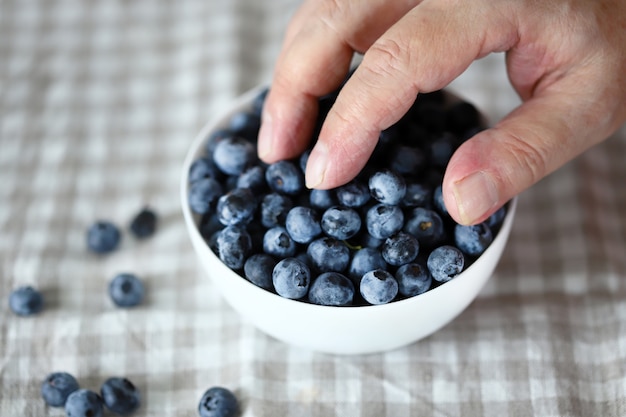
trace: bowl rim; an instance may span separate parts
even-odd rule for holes
[[[258,291],[261,297],[269,297],[268,300],[286,304],[303,311],[331,311],[335,314],[339,311],[343,314],[357,314],[365,309],[369,311],[381,311],[397,309],[403,309],[406,304],[412,304],[428,298],[438,297],[440,292],[454,291],[454,288],[463,284],[463,278],[469,275],[489,258],[489,254],[496,250],[498,241],[504,248],[508,239],[517,208],[518,195],[506,203],[507,209],[504,219],[493,241],[488,248],[456,277],[435,287],[415,296],[399,299],[385,304],[375,305],[341,306],[329,306],[314,304],[302,299],[291,299],[283,297],[278,294],[259,287],[224,264],[209,246],[205,244],[205,248],[212,260],[221,264],[241,281],[238,285],[253,287],[252,291]],[[201,156],[202,147],[208,139],[209,134],[224,124],[228,117],[250,105],[252,100],[268,86],[260,85],[249,90],[237,97],[223,110],[215,114],[202,128],[191,143],[184,160],[180,181],[180,189],[181,207],[190,238],[204,242],[198,227],[198,215],[192,213],[188,204],[188,196],[189,186],[188,175],[191,164]],[[454,99],[460,99],[459,95],[446,89],[445,93]],[[492,276],[492,272],[485,282]]]

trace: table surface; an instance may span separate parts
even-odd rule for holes
[[[626,416],[626,193],[622,190],[626,171],[626,132],[623,128],[607,141],[590,150],[520,195],[517,217],[505,253],[493,276],[477,298],[456,320],[424,340],[391,352],[360,356],[334,356],[287,346],[261,333],[241,318],[224,302],[199,267],[184,227],[179,200],[180,172],[187,148],[200,128],[236,96],[254,86],[268,82],[288,19],[297,5],[294,0],[168,1],[1,1],[0,8],[0,299],[0,416],[62,416],[62,410],[45,407],[39,393],[40,382],[49,372],[63,370],[74,374],[84,388],[95,389],[109,376],[126,376],[141,389],[143,404],[136,416],[195,416],[200,395],[208,388],[218,384],[232,389],[240,400],[243,416],[527,416]],[[494,122],[519,103],[507,80],[502,55],[492,55],[477,62],[450,87],[482,109]],[[145,204],[154,208],[160,217],[158,234],[146,241],[134,240],[125,232],[120,249],[106,258],[90,255],[85,249],[85,230],[95,219],[106,218],[124,227]],[[105,293],[109,279],[122,270],[139,274],[147,284],[147,303],[133,311],[114,308]],[[41,316],[20,319],[8,310],[8,293],[19,285],[34,285],[43,290],[47,306]]]

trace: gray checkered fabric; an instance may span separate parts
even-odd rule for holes
[[[269,80],[284,30],[297,1],[212,0],[146,1],[0,0],[0,416],[63,416],[63,410],[46,407],[39,394],[41,380],[50,372],[63,370],[75,374],[82,387],[96,390],[108,376],[126,376],[142,390],[142,406],[136,416],[196,416],[201,393],[215,384],[231,388],[240,400],[243,416],[267,417],[544,416],[626,416],[626,193],[622,192],[626,171],[626,128],[520,195],[518,213],[508,245],[492,279],[477,298],[456,320],[426,339],[392,352],[360,356],[332,356],[291,347],[268,337],[240,318],[222,299],[200,269],[185,230],[179,202],[179,183],[184,155],[200,127],[240,93]],[[494,55],[478,61],[450,87],[480,107],[494,121],[519,104],[507,82],[502,55]],[[135,272],[147,283],[147,303],[132,311],[115,308],[105,293],[109,280],[118,272]],[[91,255],[85,249],[85,229],[96,219],[108,219],[124,227],[121,249],[106,257]],[[39,316],[24,319],[9,312],[7,297],[14,287],[31,284],[43,290],[47,309]],[[159,230],[152,240],[137,241],[125,230],[132,216],[147,204],[160,214]]]

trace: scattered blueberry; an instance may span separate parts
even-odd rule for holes
[[[426,267],[421,265],[418,263],[410,263],[402,265],[398,268],[395,274],[395,277],[398,283],[398,287],[400,295],[407,297],[412,297],[423,293],[430,289],[432,282],[432,277]]]
[[[200,417],[236,417],[239,412],[239,408],[237,400],[234,394],[226,388],[222,387],[212,387],[203,394],[198,406],[198,410]]]
[[[273,284],[276,291],[282,297],[293,299],[300,299],[307,295],[309,289],[311,278],[310,268],[303,262],[295,258],[285,258],[275,265],[272,275]]]
[[[339,240],[344,240],[349,239],[357,234],[361,227],[361,219],[358,212],[351,208],[344,206],[335,206],[328,209],[323,213],[321,221],[321,228],[326,234]]]
[[[432,278],[441,283],[446,282],[454,278],[463,271],[464,265],[464,257],[462,252],[456,247],[449,245],[444,245],[433,250],[428,257],[427,262],[427,266],[432,276]]]
[[[282,160],[268,166],[266,170],[266,180],[268,185],[273,191],[289,195],[296,195],[304,189],[304,177],[302,173],[296,165],[290,161]]]
[[[246,139],[238,136],[231,136],[223,139],[216,145],[213,154],[213,160],[219,169],[224,173],[228,175],[239,175],[256,160],[256,150],[254,145]]]
[[[355,290],[354,285],[350,279],[343,275],[337,272],[326,272],[318,276],[313,282],[310,287],[308,295],[309,301],[315,304],[330,306],[345,306],[352,305]]]
[[[148,238],[154,234],[156,230],[157,224],[157,215],[151,208],[145,207],[133,218],[130,224],[129,229],[134,236],[140,239]]]
[[[42,294],[36,289],[31,286],[23,286],[17,288],[10,293],[9,300],[9,307],[14,313],[20,316],[29,316],[37,314],[43,310],[44,304],[44,300]]]
[[[122,415],[126,415],[132,413],[138,409],[140,405],[140,394],[138,390],[132,382],[125,378],[117,377],[113,377],[108,379],[101,385],[100,393],[103,403],[111,412]]]
[[[113,278],[109,285],[109,295],[114,304],[120,307],[133,307],[142,303],[145,295],[145,289],[143,283],[136,275],[129,273],[120,273]]]
[[[362,278],[360,284],[360,293],[365,301],[375,305],[390,303],[398,294],[398,283],[390,272],[383,270],[374,270],[366,273]]]
[[[65,410],[67,417],[103,417],[103,402],[101,397],[95,392],[85,389],[80,389],[73,392],[69,395],[65,404]]]
[[[400,203],[404,197],[406,192],[406,184],[404,178],[396,172],[389,169],[385,169],[374,173],[369,179],[369,189],[372,197],[381,203],[389,205],[396,205]]]
[[[493,235],[490,228],[486,222],[485,222],[468,226],[457,224],[454,231],[455,241],[456,246],[465,254],[471,256],[480,256],[493,241]]]
[[[71,393],[79,389],[79,385],[75,377],[66,372],[55,372],[48,375],[41,384],[41,395],[47,405],[54,407],[64,407],[67,399]]]
[[[119,245],[121,238],[121,234],[117,226],[109,221],[101,220],[96,222],[87,229],[87,247],[93,252],[100,254],[109,253],[116,249]]]
[[[258,253],[251,256],[247,259],[244,265],[244,276],[251,282],[256,285],[269,291],[273,291],[272,273],[277,261],[270,255],[262,253]]]
[[[293,240],[298,243],[305,244],[310,242],[322,233],[322,229],[318,212],[313,208],[301,206],[296,206],[291,209],[287,215],[285,223],[286,229]]]

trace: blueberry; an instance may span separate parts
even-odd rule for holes
[[[219,231],[225,227],[219,220],[215,213],[207,213],[201,217],[199,226],[200,232],[202,236],[207,241],[214,233]]]
[[[442,190],[442,186],[438,185],[434,190],[433,195],[433,204],[435,208],[442,217],[443,218],[450,218],[449,214],[444,202],[443,197]]]
[[[464,267],[464,257],[462,252],[456,247],[449,245],[444,245],[433,250],[428,257],[427,262],[427,266],[432,276],[432,278],[441,283],[446,282],[454,278],[461,273]]]
[[[117,226],[110,221],[100,220],[91,225],[87,231],[87,243],[88,249],[95,253],[102,254],[111,252],[118,247],[121,239],[121,234]]]
[[[361,225],[361,219],[357,211],[351,208],[343,206],[335,206],[328,209],[323,213],[321,221],[321,228],[326,234],[339,240],[344,240],[349,239],[354,236],[360,231]]]
[[[218,255],[222,262],[232,269],[237,270],[242,268],[251,249],[252,245],[251,237],[244,227],[237,225],[228,226],[219,232],[217,236],[217,241]]]
[[[337,204],[337,200],[334,192],[330,190],[326,190],[312,189],[309,195],[309,202],[311,207],[324,210],[329,208]]]
[[[396,145],[393,149],[391,153],[390,167],[392,171],[402,175],[416,175],[424,169],[425,163],[425,157],[423,151],[413,146],[402,145]]]
[[[417,207],[411,211],[409,217],[404,226],[403,230],[408,233],[416,237],[421,246],[431,248],[440,245],[446,238],[446,234],[443,221],[440,216],[436,211],[421,207]]]
[[[293,202],[290,197],[277,193],[269,193],[264,196],[261,205],[261,224],[267,228],[269,228],[280,225],[284,225],[288,212],[293,206]]]
[[[376,204],[367,211],[366,216],[366,226],[369,234],[378,239],[385,239],[401,230],[404,222],[404,214],[399,206],[393,206],[382,204]]]
[[[151,208],[145,207],[133,218],[129,226],[130,232],[137,238],[142,239],[147,238],[151,236],[155,233],[157,225],[157,215]]]
[[[286,229],[293,240],[298,243],[305,244],[310,242],[322,233],[322,229],[320,223],[319,215],[316,210],[309,207],[300,206],[296,206],[289,211],[286,218],[285,225]]]
[[[251,141],[256,141],[261,121],[260,116],[257,112],[243,111],[239,111],[232,115],[229,121],[229,129],[238,136],[240,136]]]
[[[404,232],[400,232],[386,239],[382,246],[381,253],[384,260],[389,264],[395,266],[399,266],[413,261],[417,256],[419,252],[419,241],[413,236]]]
[[[292,257],[295,253],[297,248],[296,243],[291,237],[288,231],[283,226],[276,226],[269,229],[265,232],[263,239],[263,249],[265,253],[279,258]]]
[[[205,147],[205,151],[207,155],[209,155],[211,160],[213,160],[212,156],[214,153],[215,149],[220,142],[225,139],[233,136],[233,132],[227,128],[220,128],[210,133],[206,140]],[[223,174],[220,170],[219,173]]]
[[[307,253],[315,269],[320,272],[343,272],[348,266],[350,259],[350,250],[345,244],[338,240],[330,237],[323,237],[311,242],[307,248]]]
[[[364,274],[370,271],[378,269],[383,270],[387,270],[387,264],[382,256],[381,252],[376,249],[367,247],[359,250],[354,253],[349,266],[348,273],[349,277],[356,283],[360,282],[361,279]]]
[[[398,283],[399,293],[403,296],[410,297],[418,295],[423,293],[430,289],[432,282],[432,276],[426,267],[421,265],[418,263],[409,263],[399,267],[395,273],[395,277]]]
[[[289,257],[282,260],[277,263],[273,270],[272,277],[273,284],[276,291],[282,297],[293,299],[299,299],[305,296],[309,290],[311,275],[309,267],[303,262],[298,259]]]
[[[425,184],[416,182],[411,182],[407,184],[407,189],[404,197],[401,203],[402,207],[419,207],[430,208],[432,205],[432,195],[433,191],[432,188]]]
[[[239,408],[237,400],[234,394],[226,388],[222,387],[212,387],[203,394],[198,406],[198,410],[200,417],[233,417],[237,416],[239,412]]]
[[[436,167],[446,167],[451,157],[458,146],[459,139],[451,133],[446,131],[441,133],[434,138],[429,145],[429,151],[430,155],[429,160],[431,164]]]
[[[507,211],[506,206],[503,206],[497,210],[491,215],[490,215],[486,221],[487,225],[491,228],[495,238],[495,232],[500,228],[502,224]]]
[[[277,263],[273,257],[267,254],[258,253],[251,256],[244,262],[244,276],[251,282],[256,285],[269,291],[273,291],[272,274],[274,268]]]
[[[221,173],[219,169],[215,164],[212,159],[203,157],[197,159],[191,164],[188,175],[188,179],[190,183],[192,183],[198,180],[206,178],[213,178],[217,180],[221,177]]]
[[[79,389],[79,384],[74,376],[65,372],[55,372],[48,375],[41,384],[41,395],[47,405],[54,407],[62,407],[64,406],[69,395],[73,392]]]
[[[117,377],[113,377],[108,379],[102,384],[100,392],[101,397],[105,405],[111,412],[122,415],[126,415],[132,413],[140,407],[140,394],[138,390],[132,382],[125,378]]]
[[[142,303],[145,295],[145,289],[143,283],[136,275],[129,273],[120,273],[112,279],[109,285],[109,295],[114,304],[120,307],[133,307]]]
[[[65,410],[67,417],[103,417],[103,402],[101,397],[96,393],[90,390],[84,389],[80,389],[73,392],[69,395],[65,404]]]
[[[378,201],[384,204],[391,205],[396,205],[400,203],[404,197],[406,192],[406,183],[402,176],[396,172],[389,169],[383,169],[372,174],[369,179],[369,188],[371,196]]]
[[[457,224],[454,230],[455,244],[464,254],[475,257],[481,255],[493,241],[493,235],[490,228],[486,222],[468,226]]]
[[[353,303],[355,290],[353,282],[345,276],[337,272],[326,272],[318,276],[312,283],[309,290],[308,297],[309,301],[315,304],[330,306],[347,306]]]
[[[304,176],[297,166],[292,161],[282,160],[268,166],[266,170],[266,180],[268,185],[273,191],[289,195],[298,195],[304,188]]]
[[[374,270],[366,273],[362,278],[360,284],[360,293],[366,302],[376,305],[389,303],[395,298],[398,293],[398,283],[390,272],[383,270]]]
[[[310,154],[311,150],[307,148],[300,156],[298,160],[300,169],[301,169],[302,173],[306,173],[306,168]]]
[[[219,221],[226,226],[237,225],[244,225],[250,223],[253,219],[257,204],[254,194],[249,188],[236,188],[221,196],[218,200],[216,210]]]
[[[206,178],[200,179],[191,184],[189,188],[188,201],[190,208],[194,213],[203,214],[207,213],[213,208],[223,192],[222,186],[218,181],[213,178],[208,177]]]
[[[29,316],[37,314],[43,310],[44,302],[42,294],[36,289],[31,286],[21,286],[12,291],[9,297],[9,307],[14,313],[20,316]]]
[[[363,207],[371,198],[368,186],[363,182],[357,179],[355,179],[344,185],[337,188],[335,192],[339,204],[348,207]]]
[[[265,174],[265,169],[260,165],[255,165],[245,170],[237,179],[236,186],[238,188],[247,188],[251,189],[254,193],[260,193],[264,191],[266,187]]]
[[[213,160],[219,169],[224,173],[228,175],[239,175],[247,168],[255,162],[256,158],[256,150],[253,144],[244,138],[237,136],[231,136],[223,139],[216,145],[213,154]]]

